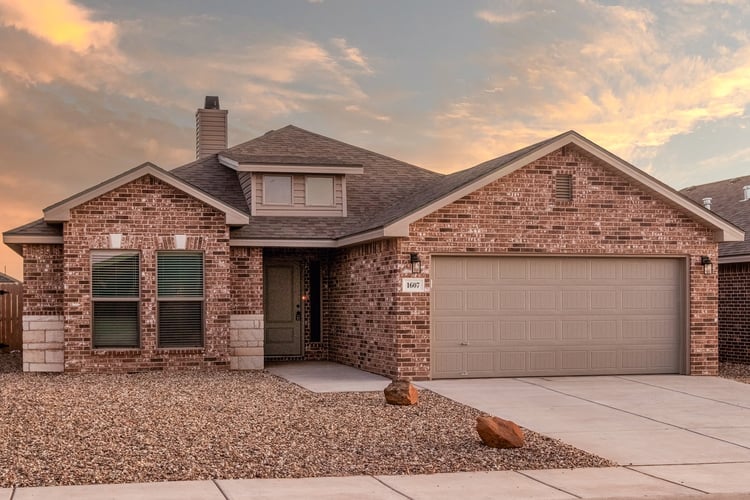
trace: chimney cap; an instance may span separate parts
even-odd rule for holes
[[[205,100],[204,109],[220,109],[219,101],[219,97],[217,96],[205,96]]]

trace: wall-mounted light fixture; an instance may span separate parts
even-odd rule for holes
[[[417,268],[418,268],[417,272],[421,274],[421,261],[419,256],[417,252],[413,252],[411,253],[410,254],[410,259],[409,261],[411,265],[411,272],[414,273],[415,271],[415,264],[417,264]]]
[[[703,266],[704,274],[709,275],[713,273],[713,264],[708,256],[701,256],[700,263]]]

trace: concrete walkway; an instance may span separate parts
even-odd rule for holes
[[[709,377],[657,376],[628,377],[598,377],[454,380],[421,382],[417,385],[491,414],[515,420],[518,424],[621,463],[622,467],[591,469],[479,472],[405,476],[364,476],[325,478],[227,480],[37,488],[0,489],[0,500],[62,499],[171,500],[225,500],[299,498],[314,499],[501,499],[639,498],[736,500],[750,498],[750,385]],[[316,392],[380,391],[389,383],[389,379],[332,363],[271,363],[269,371]]]

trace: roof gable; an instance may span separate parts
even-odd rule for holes
[[[574,131],[570,131],[560,135],[495,159],[488,161],[466,170],[455,173],[438,180],[426,189],[425,193],[407,200],[384,215],[391,218],[382,221],[383,236],[407,236],[409,224],[551,153],[565,146],[574,145],[606,164],[650,191],[655,193],[672,204],[713,229],[716,241],[740,241],[744,239],[743,232],[727,221],[693,202],[682,194],[604,149]]]
[[[44,209],[44,222],[61,222],[69,220],[71,209],[126,184],[146,175],[150,175],[175,188],[211,206],[224,213],[227,225],[243,225],[249,222],[248,215],[223,201],[201,190],[170,173],[151,163],[147,162],[99,184]]]

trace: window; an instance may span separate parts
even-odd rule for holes
[[[92,328],[94,348],[139,348],[139,254],[135,252],[96,251],[91,253],[92,271]]]
[[[279,175],[263,175],[263,203],[270,205],[292,205],[292,177]]]
[[[560,174],[555,176],[555,198],[558,200],[565,200],[569,201],[572,200],[572,175],[568,174]]]
[[[306,197],[306,204],[309,206],[334,206],[334,185],[332,177],[316,177],[305,177]]]
[[[159,338],[159,347],[170,348],[201,347],[203,343],[203,329],[204,273],[202,252],[158,252],[157,257],[158,330]]]

